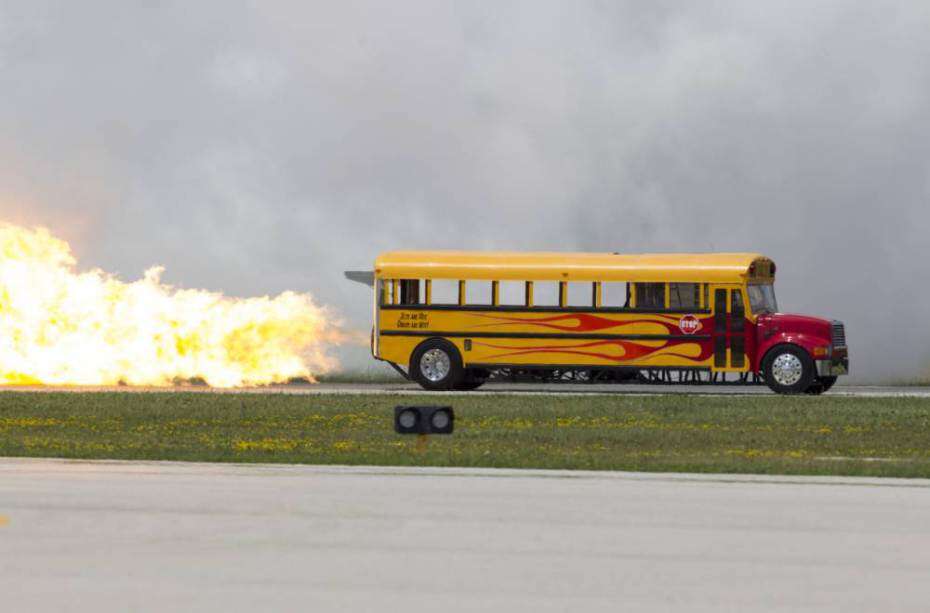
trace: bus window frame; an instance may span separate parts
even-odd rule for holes
[[[432,279],[421,279],[424,283],[422,300],[416,304],[400,304],[400,279],[378,279],[380,286],[378,306],[384,309],[412,309],[444,311],[477,311],[524,312],[528,311],[565,313],[572,312],[627,313],[707,314],[712,310],[707,302],[709,298],[710,283],[699,283],[702,287],[700,295],[702,304],[697,308],[670,308],[669,283],[665,283],[665,305],[661,308],[641,308],[637,303],[636,288],[637,282],[626,282],[629,295],[629,306],[603,306],[603,281],[592,281],[592,304],[583,306],[565,305],[563,299],[567,297],[567,282],[559,281],[560,305],[534,305],[534,281],[524,281],[524,303],[520,305],[500,305],[500,282],[495,280],[488,281],[492,284],[492,304],[467,304],[465,288],[466,280],[456,279],[447,279],[457,283],[458,293],[458,303],[433,304],[432,295]]]

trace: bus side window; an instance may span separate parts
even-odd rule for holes
[[[592,308],[593,302],[592,283],[588,282],[567,282],[566,306]]]
[[[499,284],[499,305],[504,306],[525,306],[525,283],[521,281],[501,281]]]
[[[421,293],[420,289],[421,281],[416,279],[404,279],[400,281],[400,304],[405,305],[413,305],[421,303]]]
[[[431,304],[438,305],[454,305],[458,303],[458,281],[446,279],[435,279],[431,281]]]
[[[492,305],[492,281],[466,281],[466,286],[465,303],[469,305]]]
[[[602,285],[602,307],[611,308],[630,308],[630,287],[628,283],[624,282],[604,282]]]
[[[696,283],[669,283],[670,303],[670,308],[675,309],[698,309],[700,302],[700,285]]]
[[[636,308],[641,309],[661,310],[665,308],[665,283],[635,283],[636,299]]]
[[[550,281],[537,281],[533,283],[533,306],[538,307],[546,307],[559,306],[559,283]]]

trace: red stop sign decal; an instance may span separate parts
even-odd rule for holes
[[[695,333],[701,329],[702,325],[699,319],[693,315],[688,314],[682,317],[679,322],[679,327],[682,333],[690,335]]]

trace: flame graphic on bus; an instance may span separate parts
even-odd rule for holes
[[[711,342],[693,334],[705,326],[705,321],[694,317],[693,331],[683,334],[680,316],[649,314],[641,318],[620,320],[589,313],[566,313],[541,317],[535,314],[515,316],[475,313],[476,316],[493,322],[471,326],[477,328],[521,326],[534,327],[566,333],[565,337],[556,342],[529,345],[524,341],[517,341],[508,345],[507,341],[479,342],[479,346],[499,351],[487,357],[494,359],[500,359],[529,356],[533,354],[559,354],[567,356],[581,356],[619,363],[663,357],[674,357],[698,363],[708,360],[713,354]],[[649,333],[640,336],[649,338],[606,338],[572,340],[572,334],[615,332],[619,335],[626,333],[635,337],[641,334],[628,333],[632,326],[649,326]]]
[[[595,332],[622,328],[633,325],[654,324],[663,327],[668,335],[682,335],[681,319],[677,316],[670,316],[666,319],[656,319],[662,316],[648,316],[641,319],[627,320],[618,320],[587,313],[570,313],[544,317],[527,317],[509,316],[475,313],[477,317],[494,320],[494,323],[478,324],[471,328],[482,328],[498,326],[512,326],[525,325],[572,333]],[[695,322],[686,334],[693,334],[706,326],[706,320],[699,319],[691,315],[687,315]]]
[[[497,359],[518,356],[525,356],[536,353],[559,354],[592,357],[619,363],[636,360],[642,360],[653,356],[672,357],[684,359],[698,363],[708,360],[712,355],[712,348],[709,343],[698,343],[691,341],[674,339],[657,346],[649,346],[623,339],[606,339],[570,344],[556,344],[511,346],[493,343],[475,341],[476,345],[502,351],[488,357]],[[692,350],[686,353],[685,349]]]

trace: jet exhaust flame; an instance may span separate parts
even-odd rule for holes
[[[211,386],[228,387],[274,383],[301,377],[310,379],[337,366],[329,351],[333,346],[354,338],[344,333],[327,308],[316,305],[309,294],[285,292],[275,297],[233,298],[211,291],[179,289],[161,282],[162,267],[150,268],[139,281],[125,282],[101,270],[79,272],[69,244],[42,228],[28,229],[0,221],[0,384],[161,385],[181,380],[201,379]]]

